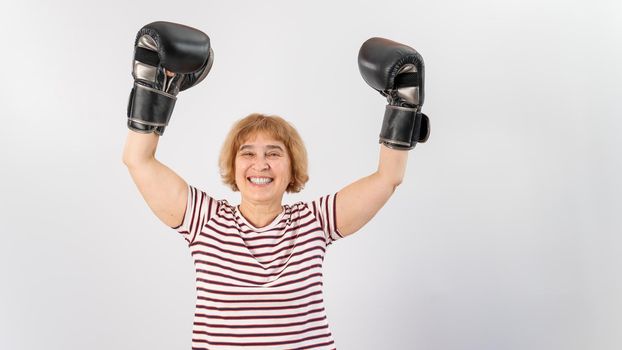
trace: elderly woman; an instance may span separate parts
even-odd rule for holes
[[[364,43],[359,54],[359,64],[364,80],[389,99],[380,136],[380,157],[377,171],[336,192],[308,202],[282,204],[284,192],[296,193],[302,190],[309,177],[307,173],[307,154],[302,140],[293,126],[280,117],[254,114],[237,121],[227,136],[221,151],[219,163],[223,182],[242,196],[239,206],[213,198],[207,193],[189,184],[154,157],[157,144],[171,116],[177,93],[201,82],[212,68],[213,54],[207,35],[196,29],[173,23],[156,22],[143,27],[137,35],[133,71],[134,83],[128,108],[128,133],[123,160],[145,201],[160,220],[180,233],[187,241],[195,262],[197,299],[192,341],[192,349],[336,349],[323,304],[322,283],[322,264],[327,246],[336,240],[354,233],[366,224],[384,205],[401,182],[405,171],[408,150],[427,139],[428,129],[427,117],[421,113],[423,81],[423,61],[412,48],[385,39],[373,38]]]

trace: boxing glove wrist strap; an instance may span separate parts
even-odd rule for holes
[[[143,124],[155,126],[166,126],[168,123],[172,114],[176,100],[176,96],[139,84],[134,84],[130,97],[128,112],[128,119]]]
[[[425,142],[424,137],[427,139],[426,135],[422,135],[422,119],[427,118],[415,108],[411,108],[387,105],[379,138],[379,143],[383,143],[388,147],[401,150],[410,150],[414,148],[417,142]]]

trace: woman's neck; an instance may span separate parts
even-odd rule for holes
[[[246,201],[242,201],[239,207],[240,214],[255,227],[258,228],[264,227],[270,224],[278,215],[282,213],[283,209],[282,205],[279,203],[262,204],[254,203]]]

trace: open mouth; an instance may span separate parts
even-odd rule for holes
[[[256,177],[247,177],[247,181],[248,181],[252,184],[258,186],[265,186],[273,182],[273,180],[272,178],[268,178],[260,177],[262,178]]]

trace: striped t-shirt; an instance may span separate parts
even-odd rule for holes
[[[290,205],[283,205],[284,209],[269,225],[257,229],[240,214],[239,206],[232,206],[225,200],[216,200],[197,188],[189,185],[187,206],[182,225],[173,228],[183,235],[190,248],[196,271],[196,287],[197,295],[192,338],[192,349],[335,349],[336,345],[329,327],[323,301],[323,283],[322,266],[327,246],[343,236],[336,229],[335,200],[337,193],[324,196],[307,203],[300,202]]]

